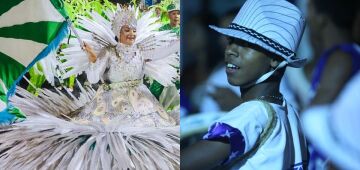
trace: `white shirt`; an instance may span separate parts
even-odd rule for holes
[[[300,123],[296,112],[290,105],[284,106],[270,103],[275,112],[275,119],[276,123],[270,135],[264,143],[258,149],[255,153],[246,160],[234,166],[233,169],[278,169],[299,168],[303,166],[302,163],[307,161],[307,153],[306,142],[301,130]],[[235,134],[237,130],[241,133],[243,143],[232,144],[232,139],[229,140],[232,150],[231,156],[234,156],[235,151],[233,150],[233,146],[240,145],[244,145],[243,152],[239,156],[253,148],[257,140],[260,136],[269,120],[268,111],[266,108],[264,103],[260,101],[250,101],[240,105],[222,117],[210,128],[208,133],[204,137],[204,139],[210,140],[221,137],[231,136]],[[219,130],[212,131],[220,124],[225,124],[235,129],[226,130],[223,134],[221,134],[216,137],[211,133]]]

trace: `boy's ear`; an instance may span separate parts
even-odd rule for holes
[[[330,17],[327,17],[329,16],[323,14],[319,14],[317,21],[319,23],[319,27],[322,29],[328,26],[329,23],[332,22]]]
[[[271,59],[270,64],[271,68],[276,68],[280,63],[280,61],[273,59]]]

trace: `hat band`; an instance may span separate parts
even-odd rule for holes
[[[252,29],[247,28],[243,26],[233,23],[232,23],[227,27],[230,29],[232,29],[244,32],[247,34],[260,40],[271,47],[275,49],[286,56],[295,56],[295,53],[287,48],[278,43],[271,39],[259,33]]]

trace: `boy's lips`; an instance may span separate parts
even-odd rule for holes
[[[240,68],[240,67],[232,63],[228,63],[227,61],[226,66],[226,73],[233,73],[239,70]]]

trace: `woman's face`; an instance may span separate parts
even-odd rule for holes
[[[241,46],[240,43],[235,41],[231,41],[227,46],[225,52],[225,57],[226,71],[228,82],[232,85],[236,86],[240,86],[247,85],[257,80],[261,76],[269,71],[271,67],[270,66],[271,59],[265,55],[265,54],[248,47]]]
[[[122,26],[122,27],[120,31],[120,43],[128,45],[133,45],[134,41],[135,43],[136,35],[136,29],[131,27],[127,25],[126,25]]]

